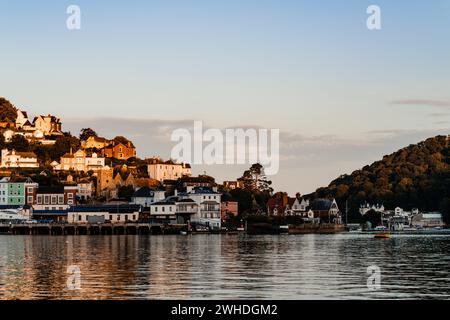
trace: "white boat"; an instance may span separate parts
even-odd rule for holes
[[[0,212],[0,222],[3,223],[23,223],[29,220],[29,218],[23,215],[22,214],[22,208],[18,208],[16,209],[10,208],[12,209],[1,209]]]

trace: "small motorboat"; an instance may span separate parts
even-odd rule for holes
[[[379,232],[381,233],[376,233],[374,237],[376,239],[387,239],[391,238],[391,233],[389,232]]]
[[[180,231],[180,234],[183,235],[187,235],[187,232],[185,231]]]

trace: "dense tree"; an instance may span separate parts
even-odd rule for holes
[[[17,111],[15,107],[9,101],[2,97],[0,97],[0,120],[3,120],[8,119],[12,121],[15,121],[17,117]]]
[[[85,141],[90,137],[98,137],[97,133],[92,129],[90,128],[85,128],[81,129],[79,137],[81,141]]]
[[[118,136],[114,138],[113,141],[117,143],[121,143],[126,145],[129,141],[130,142],[128,139],[122,136]]]
[[[11,140],[7,145],[7,148],[11,150],[15,150],[21,152],[26,152],[30,150],[30,146],[28,141],[24,136],[20,135],[14,135]]]
[[[426,140],[415,145],[411,145],[392,154],[384,156],[382,160],[355,171],[349,175],[343,175],[331,182],[328,187],[317,189],[315,193],[307,196],[314,198],[323,197],[334,197],[341,208],[345,207],[346,200],[348,201],[350,222],[358,220],[358,210],[361,204],[368,202],[372,204],[383,204],[387,208],[394,209],[397,205],[406,209],[418,208],[423,211],[435,211],[447,206],[445,199],[450,197],[450,175],[449,140],[447,136],[438,136]]]
[[[70,135],[64,135],[57,138],[55,143],[50,150],[50,158],[53,160],[59,161],[60,157],[67,153],[71,152],[69,151],[75,152],[79,149],[80,145],[80,140],[77,138]]]
[[[230,195],[238,202],[238,206],[239,214],[250,212],[252,208],[253,198],[253,196],[251,192],[247,190],[243,189],[235,189],[230,191]]]
[[[246,170],[240,180],[242,180],[244,184],[244,188],[251,191],[262,192],[267,192],[271,193],[274,190],[269,186],[273,183],[269,180],[268,180],[264,172],[264,168],[261,164],[257,163],[251,166],[249,170]]]

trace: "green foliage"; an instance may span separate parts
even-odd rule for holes
[[[82,128],[80,132],[79,138],[81,141],[85,141],[90,137],[98,137],[97,133],[92,129],[90,128]]]
[[[122,136],[118,136],[114,138],[113,141],[118,144],[119,143],[121,143],[125,145],[129,142],[131,142],[128,139]]]
[[[10,150],[15,150],[19,152],[26,152],[30,150],[30,146],[29,143],[25,137],[21,135],[14,135],[11,140],[7,145],[7,148]]]
[[[247,190],[243,189],[235,189],[230,191],[230,195],[238,202],[238,207],[239,213],[240,215],[249,212],[252,208],[253,196],[251,192]]]
[[[11,121],[15,121],[17,117],[17,111],[15,107],[6,99],[2,97],[0,97],[0,120],[2,121],[8,119]]]
[[[450,173],[449,142],[446,136],[438,136],[426,140],[415,145],[411,145],[383,158],[383,159],[354,172],[350,175],[343,175],[334,181],[327,187],[318,189],[311,197],[315,198],[335,197],[341,209],[345,207],[345,201],[348,200],[349,209],[349,222],[357,220],[359,206],[366,202],[383,204],[387,208],[394,209],[397,205],[406,209],[418,208],[423,211],[431,211],[440,210],[442,200],[450,197]]]
[[[272,183],[272,181],[268,180],[264,172],[264,168],[261,164],[257,163],[251,166],[249,170],[246,170],[240,180],[243,181],[245,189],[255,192],[266,192],[270,193],[274,191],[270,186]]]

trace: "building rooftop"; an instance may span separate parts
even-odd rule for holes
[[[37,189],[37,194],[63,194],[64,192],[64,186],[39,186],[38,191]]]

